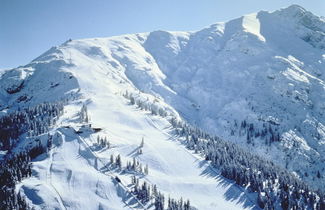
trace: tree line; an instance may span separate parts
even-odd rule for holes
[[[126,91],[123,95],[125,98],[129,100],[131,105],[135,105],[142,110],[149,111],[154,115],[159,115],[163,117],[165,117],[168,115],[168,111],[167,111],[162,107],[159,106],[155,103],[156,99],[152,102],[147,98],[145,101],[138,98],[133,94]]]
[[[178,199],[180,200],[174,199],[169,197],[167,203],[167,208],[164,207],[166,206],[165,199],[165,195],[158,190],[156,185],[152,185],[148,184],[145,180],[141,185],[139,181],[139,180],[136,176],[132,176],[131,178],[132,192],[142,203],[147,204],[151,201],[154,208],[156,210],[188,210],[193,209],[190,204],[189,200],[184,201],[183,198]]]
[[[20,152],[16,154],[14,153],[10,153],[1,161],[0,166],[0,209],[6,210],[17,209],[31,209],[28,205],[24,198],[19,194],[21,193],[15,194],[15,184],[23,179],[32,175],[31,164],[31,160],[39,155],[47,152],[51,148],[52,142],[52,136],[49,134],[45,145],[41,144],[41,142],[37,145]]]
[[[323,193],[319,190],[315,190],[286,170],[276,165],[272,162],[264,159],[241,148],[235,144],[215,136],[210,135],[197,128],[172,118],[170,121],[174,128],[177,136],[185,138],[184,143],[188,149],[193,150],[197,153],[201,154],[214,167],[220,170],[222,176],[234,181],[239,185],[245,187],[258,194],[257,202],[260,207],[266,209],[325,209],[325,198]]]
[[[203,156],[212,166],[221,171],[221,175],[233,181],[237,184],[247,188],[252,192],[257,193],[257,203],[261,208],[268,209],[325,209],[325,198],[324,193],[320,190],[315,190],[288,171],[276,165],[271,161],[262,158],[245,150],[237,145],[219,137],[210,135],[198,128],[179,120],[175,117],[171,117],[169,120],[175,131],[175,134],[181,139],[185,139],[184,143],[188,149],[193,150]],[[272,142],[281,141],[278,129],[279,128],[264,124],[262,129],[255,129],[253,124],[242,120],[239,133],[247,135],[247,143],[252,144],[253,137],[260,137],[265,139],[266,144],[271,144]],[[148,100],[144,102],[135,98],[132,94],[127,93],[123,96],[129,99],[131,105],[136,105],[140,108],[150,111],[153,106]],[[161,117],[165,117],[170,114],[163,109]],[[157,114],[157,112],[152,112],[152,114]]]
[[[22,110],[15,111],[4,116],[0,118],[0,150],[10,150],[15,147],[19,140],[19,136],[26,132],[28,137],[38,136],[49,131],[49,128],[54,125],[59,116],[63,115],[63,103],[43,103],[34,107],[30,107]]]
[[[254,146],[255,144],[254,140],[258,138],[261,140],[264,140],[265,145],[270,146],[272,143],[281,141],[281,138],[278,124],[264,123],[262,124],[262,128],[257,128],[259,127],[252,123],[250,123],[246,120],[241,121],[240,125],[239,126],[236,120],[235,120],[232,126],[230,133],[233,137],[236,133],[239,136],[245,136],[246,134],[246,143]]]
[[[8,210],[15,209],[31,209],[20,193],[16,194],[15,191],[15,184],[25,178],[31,176],[32,173],[31,168],[31,160],[39,155],[47,152],[52,146],[52,135],[43,135],[46,140],[42,142],[37,136],[44,134],[49,131],[50,128],[63,113],[63,103],[43,103],[34,107],[30,107],[12,112],[0,118],[0,150],[7,150],[6,155],[4,155],[0,163],[0,209]],[[22,149],[18,152],[14,150],[19,141],[19,137],[24,134],[28,134],[27,135],[25,140],[33,140],[29,146]]]

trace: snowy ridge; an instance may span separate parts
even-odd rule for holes
[[[0,105],[1,115],[26,107],[34,106],[43,102],[65,101],[65,112],[50,132],[54,137],[52,150],[46,155],[42,155],[33,161],[33,175],[16,186],[16,190],[25,195],[29,203],[37,209],[120,209],[141,208],[140,204],[113,178],[117,176],[125,186],[131,187],[131,173],[112,168],[110,173],[107,169],[111,156],[121,155],[123,165],[134,159],[149,167],[149,175],[139,176],[140,180],[156,185],[161,192],[172,198],[190,199],[192,206],[198,209],[258,209],[256,195],[224,178],[201,157],[187,150],[174,136],[168,119],[153,115],[130,104],[123,96],[127,92],[143,102],[142,106],[152,106],[157,112],[163,110],[175,117],[239,145],[274,162],[280,166],[288,169],[311,186],[318,188],[325,186],[325,119],[324,115],[325,107],[325,21],[296,5],[271,13],[264,11],[249,15],[224,23],[218,23],[196,32],[173,32],[161,31],[112,37],[68,41],[58,47],[54,47],[28,64],[2,73],[0,81]],[[84,103],[87,107],[92,127],[101,129],[96,133],[80,121],[80,109]],[[96,147],[97,136],[106,136],[111,144],[110,148]],[[138,152],[142,137],[145,141],[142,151]],[[22,149],[28,142],[19,144]],[[145,208],[154,209],[149,203]]]
[[[260,23],[256,16],[258,15],[256,14],[251,14],[243,17],[243,27],[249,32],[257,36],[260,40],[265,42],[265,38],[260,34]]]

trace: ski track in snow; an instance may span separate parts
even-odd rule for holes
[[[47,183],[49,183],[51,187],[55,192],[57,195],[57,201],[59,202],[61,209],[66,209],[66,207],[64,206],[62,198],[60,194],[53,184],[52,185],[52,180],[51,176],[52,170],[51,170],[53,162],[53,156],[56,150],[56,147],[52,148],[51,148],[49,152],[49,161],[48,168],[46,174],[46,179]],[[64,137],[61,132],[60,134],[63,139],[63,143],[65,137]]]
[[[108,164],[104,162],[92,150],[89,145],[82,137],[78,137],[78,140],[80,140],[92,154],[96,159],[96,161],[101,161],[99,162],[103,165],[102,169],[103,168],[107,169],[107,172],[103,174],[107,175],[113,179],[119,175],[114,173],[113,173],[109,167],[107,167]],[[147,209],[146,208],[142,203],[142,202],[137,199],[131,192],[131,189],[130,189],[125,185],[121,182],[116,184],[119,185],[124,189],[122,190],[124,190],[131,195],[131,196],[143,209]],[[134,209],[126,202],[124,203],[132,209]],[[98,170],[98,169],[96,166],[95,168]]]

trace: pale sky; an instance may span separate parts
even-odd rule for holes
[[[129,33],[146,32],[157,30],[182,31],[191,31],[201,29],[216,22],[227,21],[243,15],[262,10],[272,11],[281,8],[286,7],[292,4],[297,4],[319,16],[325,16],[325,0],[221,0],[106,0],[11,0],[0,0],[0,69],[7,68],[11,68],[26,64],[53,46],[59,45],[70,38],[75,39],[97,37],[105,37]]]

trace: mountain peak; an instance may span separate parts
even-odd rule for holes
[[[302,7],[296,4],[292,4],[294,5],[290,5],[289,7],[281,9],[281,11],[282,11],[289,14],[299,14],[307,12],[305,11],[307,10]]]
[[[311,15],[313,14],[307,11],[307,10],[300,6],[295,4],[293,4],[288,7],[280,9],[281,10],[276,11],[276,13],[278,13],[282,16],[290,17],[291,18],[298,17],[298,18],[303,16],[307,14],[311,14]]]

